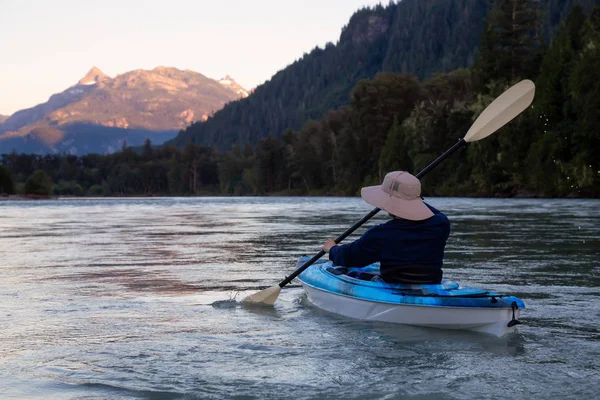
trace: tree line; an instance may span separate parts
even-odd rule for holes
[[[148,140],[141,150],[124,146],[121,152],[109,155],[90,154],[85,156],[3,154],[0,163],[0,191],[27,193],[27,183],[37,174],[35,181],[44,180],[40,171],[47,175],[45,188],[56,195],[187,195],[210,194],[241,195],[281,194],[356,195],[362,186],[380,183],[386,172],[401,169],[416,173],[462,137],[482,110],[505,89],[525,77],[536,82],[536,96],[533,106],[497,133],[483,141],[471,144],[433,170],[423,183],[426,195],[451,196],[600,196],[600,135],[596,129],[600,124],[600,7],[596,6],[588,16],[577,5],[559,26],[549,47],[545,46],[539,34],[541,16],[532,9],[533,0],[497,0],[489,14],[481,39],[480,50],[472,68],[437,74],[423,81],[408,73],[380,72],[371,79],[362,79],[353,87],[348,105],[331,110],[318,120],[309,120],[298,130],[288,129],[279,137],[268,135],[254,145],[236,146],[224,152],[190,142],[182,149],[170,146],[154,148]]]

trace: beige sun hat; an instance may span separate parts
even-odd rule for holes
[[[402,171],[393,171],[386,175],[382,184],[377,186],[365,187],[361,189],[361,196],[364,201],[393,215],[408,220],[418,221],[428,219],[434,215],[430,209],[421,201],[421,184],[418,178],[408,172]]]

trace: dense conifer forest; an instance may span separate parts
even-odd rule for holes
[[[276,74],[266,83],[258,87],[250,98],[228,104],[206,122],[194,124],[181,133],[171,143],[181,148],[190,142],[228,152],[234,144],[243,147],[247,144],[253,145],[270,134],[279,138],[286,129],[299,130],[309,119],[318,120],[324,117],[328,111],[348,104],[351,92],[360,79],[373,78],[378,72],[396,72],[411,73],[421,80],[431,77],[435,74],[472,66],[476,58],[480,39],[491,4],[512,20],[512,6],[529,12],[520,12],[515,22],[522,27],[526,24],[529,33],[538,35],[541,45],[547,46],[560,21],[564,19],[573,4],[579,4],[588,12],[596,0],[474,0],[405,0],[361,10],[354,14],[343,29],[338,42],[315,49]]]
[[[479,113],[501,92],[524,77],[535,81],[537,90],[533,106],[490,138],[470,145],[439,166],[424,181],[424,192],[429,195],[468,196],[600,196],[600,33],[600,6],[574,5],[565,17],[565,2],[550,1],[545,16],[536,0],[495,0],[482,25],[477,54],[456,42],[456,48],[435,50],[453,55],[438,74],[424,68],[427,51],[435,47],[436,41],[423,34],[423,53],[413,46],[414,54],[407,49],[404,57],[382,56],[383,51],[397,54],[401,49],[389,50],[389,39],[379,48],[375,39],[369,47],[380,58],[376,66],[367,53],[351,55],[365,60],[347,98],[343,100],[348,75],[334,72],[348,67],[333,49],[342,45],[378,36],[378,29],[386,29],[386,36],[403,34],[391,21],[401,3],[362,11],[353,16],[338,45],[317,50],[273,77],[272,81],[283,80],[277,85],[265,85],[248,98],[231,104],[211,119],[230,118],[232,126],[247,126],[249,130],[199,141],[191,133],[203,124],[196,124],[181,134],[173,144],[155,149],[149,141],[141,150],[124,146],[119,154],[90,156],[2,154],[0,161],[0,193],[75,195],[197,195],[206,194],[249,195],[272,194],[355,195],[363,185],[379,184],[387,171],[399,169],[417,172],[462,137]],[[474,0],[439,2],[431,0],[413,4],[416,15],[437,15],[437,11],[451,12],[445,5],[453,4],[452,12],[478,12]],[[307,85],[319,89],[293,101],[304,106],[303,112],[286,113],[295,94],[294,85]],[[331,71],[318,71],[318,57],[330,57]],[[264,123],[277,129],[252,133]],[[557,26],[547,22],[553,19],[563,21]],[[458,65],[473,65],[469,68],[453,69]],[[305,75],[313,64],[313,75]],[[336,79],[346,75],[343,85]],[[392,43],[407,45],[405,39]],[[550,44],[544,37],[553,34]],[[405,71],[421,71],[417,76]],[[260,90],[274,92],[260,95]]]

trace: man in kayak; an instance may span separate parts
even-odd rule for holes
[[[336,266],[361,267],[380,261],[381,278],[388,283],[441,283],[444,250],[450,231],[450,224],[448,218],[438,210],[422,201],[421,196],[421,185],[419,179],[406,171],[395,171],[387,174],[382,185],[362,188],[361,193],[363,200],[372,205],[388,212],[392,220],[369,229],[362,237],[349,244],[339,245],[329,238],[323,246],[323,251],[329,253],[329,258]]]

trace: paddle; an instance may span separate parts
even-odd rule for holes
[[[485,138],[493,133],[520,114],[532,103],[535,92],[535,84],[529,80],[523,80],[507,90],[498,97],[483,111],[472,125],[467,134],[448,150],[414,176],[420,179],[422,177],[459,148],[470,142],[474,142]],[[276,301],[281,289],[326,253],[322,250],[292,273],[277,285],[258,292],[243,299],[241,303],[255,303],[271,305]],[[379,208],[375,208],[336,239],[334,243],[339,243],[381,210]]]

